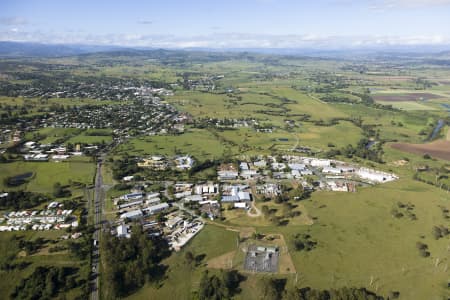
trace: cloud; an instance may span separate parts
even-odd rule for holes
[[[450,0],[374,0],[369,3],[369,8],[376,11],[383,11],[391,9],[397,9],[418,8],[423,8],[441,6],[446,6],[450,5]]]
[[[153,21],[149,20],[140,20],[139,19],[138,24],[145,25],[149,25],[153,24]]]
[[[329,36],[309,34],[301,35],[281,35],[238,33],[216,33],[201,35],[186,36],[168,35],[130,34],[112,34],[98,35],[81,32],[71,32],[70,34],[5,29],[0,31],[0,40],[7,41],[22,41],[46,43],[61,44],[115,45],[133,47],[176,48],[192,48],[196,47],[209,48],[275,48],[284,49],[288,48],[295,49],[325,49],[323,50],[381,47],[430,45],[437,46],[450,46],[450,37],[440,35],[406,36]]]
[[[0,20],[0,25],[7,26],[13,26],[24,25],[28,24],[28,22],[25,18],[19,17],[15,16],[17,17],[1,17]]]

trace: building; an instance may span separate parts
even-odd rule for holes
[[[203,200],[203,199],[202,195],[189,195],[185,197],[184,196],[184,201],[187,202],[198,202]]]
[[[166,202],[155,205],[144,208],[143,211],[147,214],[152,215],[159,212],[164,210],[168,208],[169,208],[169,206]]]
[[[123,210],[122,209],[131,207],[136,206],[142,205],[143,201],[144,200],[139,200],[135,201],[122,204],[118,206],[119,210]]]
[[[140,162],[137,163],[138,167],[151,168],[157,170],[163,170],[167,169],[168,165],[167,161],[166,161],[165,157],[161,156],[152,156],[152,157],[144,159]]]
[[[219,168],[217,173],[218,175],[218,179],[221,180],[232,180],[237,179],[238,175],[238,173],[237,169],[234,164],[222,164]]]
[[[241,170],[240,176],[245,179],[250,179],[258,177],[259,175],[258,171],[254,170],[243,170],[242,172]]]
[[[370,169],[364,168],[360,168],[354,173],[361,178],[372,182],[379,183],[392,181],[398,179],[396,175],[378,171]]]
[[[329,167],[331,165],[331,161],[329,160],[323,159],[319,159],[314,158],[310,159],[310,165],[314,167]]]
[[[120,217],[122,219],[133,219],[142,218],[143,216],[143,212],[139,209],[137,210],[131,211],[121,214]]]
[[[245,202],[235,202],[234,204],[234,208],[239,208],[246,209],[248,208],[248,204]]]
[[[329,167],[325,167],[322,169],[322,173],[327,174],[341,174],[342,172],[343,171],[339,168]]]
[[[128,176],[126,176],[121,179],[124,181],[129,181],[133,180],[134,176],[132,175]]]
[[[131,194],[127,194],[120,197],[121,200],[123,200],[127,201],[139,199],[144,197],[144,193],[129,193]]]
[[[241,162],[240,165],[240,169],[243,171],[248,170],[250,169],[248,163],[246,162]]]
[[[130,238],[131,236],[131,234],[129,232],[129,226],[125,224],[120,224],[122,225],[117,226],[117,237],[122,238],[120,237]]]
[[[194,160],[189,156],[179,156],[174,159],[176,166],[177,169],[183,170],[187,170],[191,169],[194,163]]]
[[[174,228],[183,222],[183,219],[181,217],[177,216],[172,218],[171,218],[166,221],[165,224],[168,228],[172,229]]]

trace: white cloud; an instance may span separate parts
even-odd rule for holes
[[[450,0],[374,0],[370,2],[369,8],[376,11],[384,11],[392,9],[418,8],[422,8],[440,6],[446,6],[450,5]]]
[[[120,34],[95,35],[82,32],[72,32],[68,34],[61,34],[38,31],[30,32],[11,28],[7,30],[0,30],[0,40],[7,41],[23,41],[47,43],[72,44],[115,45],[135,47],[185,48],[197,47],[212,48],[301,48],[328,49],[343,49],[359,47],[402,46],[437,45],[450,46],[450,37],[441,35],[405,36],[326,36],[310,34],[304,35],[280,35],[237,33],[214,33],[207,35],[186,36],[164,35]]]

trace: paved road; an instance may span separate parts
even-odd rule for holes
[[[101,172],[102,162],[100,161],[97,165],[97,171],[95,185],[95,192],[93,205],[94,219],[94,225],[96,229],[93,235],[94,243],[92,255],[92,270],[91,291],[90,300],[99,300],[99,265],[100,253],[98,245],[101,236],[100,229],[101,231],[104,192],[103,189],[103,180]]]

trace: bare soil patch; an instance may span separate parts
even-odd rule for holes
[[[395,149],[407,152],[421,155],[428,154],[433,157],[442,159],[450,161],[450,140],[438,140],[430,143],[424,144],[417,144],[397,143],[391,144],[391,147]]]
[[[397,166],[403,166],[408,164],[408,161],[404,160],[398,160],[397,161],[393,161],[389,164],[399,167]]]

